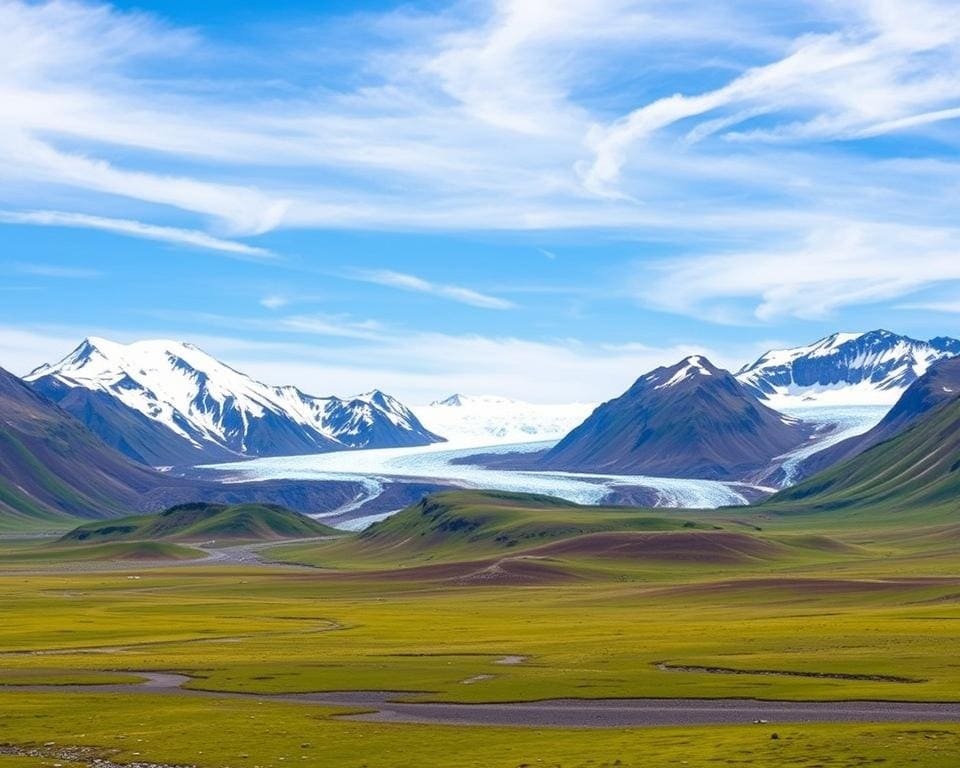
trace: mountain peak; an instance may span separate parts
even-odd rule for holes
[[[468,395],[460,393],[456,393],[442,400],[436,400],[430,403],[430,407],[507,407],[531,405],[522,401],[496,395]]]
[[[105,439],[141,462],[168,465],[229,459],[238,456],[289,455],[352,448],[422,445],[443,439],[427,431],[407,408],[378,389],[347,400],[310,396],[293,387],[272,387],[226,365],[194,345],[167,339],[151,339],[124,344],[90,336],[60,362],[38,368],[25,378],[34,388],[69,409]]]
[[[75,351],[80,350],[95,350],[99,348],[99,346],[112,343],[101,337],[93,336],[85,337]]]
[[[95,353],[106,354],[113,347],[117,344],[102,337],[94,336],[88,336],[66,357],[69,359],[85,359]]]
[[[379,389],[374,389],[356,396],[360,400],[382,404],[384,403],[395,402],[395,398]]]
[[[676,386],[687,380],[699,377],[713,376],[718,371],[707,358],[700,355],[690,355],[671,368],[667,369],[667,373],[672,372],[670,378],[657,385],[656,389],[668,388]]]
[[[441,406],[460,407],[464,405],[465,400],[465,396],[459,393],[456,393],[442,400],[436,400],[430,403],[431,406]]]
[[[893,404],[909,385],[925,372],[934,361],[960,354],[960,341],[946,337],[939,337],[926,341],[914,339],[883,328],[861,333],[837,332],[806,346],[768,351],[751,365],[745,366],[736,377],[759,397],[781,407],[806,403],[837,404]]]
[[[726,372],[713,365],[707,357],[698,354],[688,356],[671,366],[665,366],[658,368],[637,380],[634,387],[646,387],[653,384],[654,389],[669,389],[688,381],[694,384],[705,381],[710,377],[720,377]]]
[[[543,466],[547,468],[622,474],[639,474],[716,479],[740,479],[767,465],[771,460],[804,442],[810,430],[763,405],[732,374],[713,365],[704,355],[694,354],[669,367],[661,367],[638,379],[626,393],[599,406],[587,419],[544,455]]]
[[[712,375],[722,370],[717,367],[705,356],[698,354],[686,356],[680,363],[687,367],[693,369],[701,375]]]
[[[814,345],[833,346],[850,342],[864,337],[875,336],[894,335],[889,332],[880,329],[868,332],[856,331],[841,331],[835,332],[817,341]]]

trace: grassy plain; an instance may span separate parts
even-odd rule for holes
[[[6,727],[23,739],[43,743],[53,727],[64,743],[94,745],[117,762],[150,760],[184,765],[288,767],[292,765],[355,768],[380,766],[473,768],[559,766],[566,768],[665,768],[669,766],[750,766],[754,768],[866,766],[949,768],[960,760],[960,730],[954,727],[869,725],[741,726],[718,728],[661,728],[618,730],[577,730],[462,727],[343,722],[329,718],[335,711],[296,705],[161,697],[74,695],[63,698],[26,694],[14,701],[0,692]]]
[[[408,514],[361,538],[274,547],[268,557],[314,564],[305,568],[191,564],[162,568],[123,564],[106,572],[40,570],[23,541],[0,546],[0,744],[64,744],[94,747],[117,762],[143,760],[215,766],[530,766],[856,766],[877,765],[952,768],[960,763],[959,726],[801,725],[579,730],[410,725],[342,721],[328,707],[263,701],[129,693],[4,691],[3,685],[131,681],[138,671],[175,671],[192,676],[191,688],[266,693],[354,690],[424,691],[431,700],[466,702],[513,701],[565,697],[746,697],[805,700],[960,701],[960,547],[947,520],[870,529],[819,515],[618,511],[585,518],[586,511],[541,501],[464,495],[446,498],[444,508]]]

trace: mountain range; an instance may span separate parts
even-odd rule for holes
[[[125,346],[90,338],[62,362],[33,371],[28,383],[0,369],[0,527],[16,527],[22,521],[54,525],[76,517],[99,518],[153,511],[184,502],[275,503],[306,512],[323,512],[349,505],[360,493],[360,481],[333,483],[279,480],[223,483],[154,471],[143,463],[183,463],[213,457],[359,448],[386,445],[424,444],[442,439],[430,428],[445,429],[458,439],[471,434],[475,443],[539,439],[560,433],[589,410],[586,404],[539,406],[499,398],[456,395],[422,409],[427,427],[408,409],[379,391],[355,399],[313,398],[292,387],[268,387],[220,363],[190,344],[145,341]],[[939,459],[925,471],[928,478],[952,477],[960,465],[949,449],[953,439],[943,420],[960,393],[960,357],[949,357],[955,342],[944,337],[921,343],[882,330],[864,334],[836,334],[790,355],[771,352],[736,376],[698,355],[642,375],[626,393],[596,408],[548,452],[523,455],[524,465],[504,468],[736,480],[758,477],[776,467],[778,458],[810,443],[812,427],[769,407],[772,398],[795,398],[803,381],[822,395],[822,383],[835,379],[829,390],[902,396],[875,428],[805,457],[792,477],[831,478],[829,488],[846,487],[837,466],[860,466],[881,454],[887,464],[898,458],[887,450],[891,443],[909,447],[914,466],[928,466],[921,450]],[[786,366],[794,384],[782,384],[771,371]],[[802,483],[797,494],[820,493],[820,486]],[[807,366],[819,366],[817,376],[806,377]],[[408,500],[415,487],[397,494]],[[910,433],[915,443],[900,442]]]
[[[960,340],[948,337],[940,337],[922,341],[881,329],[863,333],[835,333],[806,346],[770,351],[737,373],[737,378],[759,398],[775,408],[803,405],[890,405],[936,361],[960,355]]]
[[[670,367],[660,367],[638,379],[626,393],[602,405],[541,458],[544,467],[571,471],[717,479],[741,479],[769,464],[772,459],[802,444],[811,432],[801,421],[777,412],[758,401],[751,391],[729,372],[716,367],[703,356],[691,356]]]
[[[32,387],[84,423],[105,442],[136,461],[150,466],[169,466],[229,461],[241,457],[291,455],[350,449],[419,446],[444,440],[424,427],[411,411],[394,398],[377,390],[350,398],[315,397],[290,386],[268,386],[226,365],[191,344],[162,340],[141,341],[124,345],[91,336],[58,363],[38,367],[24,378]]]

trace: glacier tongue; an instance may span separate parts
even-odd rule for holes
[[[865,433],[881,421],[890,408],[884,405],[871,406],[855,405],[853,406],[828,406],[797,408],[791,409],[789,413],[830,431],[817,434],[805,445],[780,458],[780,466],[783,472],[782,487],[788,487],[796,482],[798,469],[803,460],[827,448],[851,437]]]

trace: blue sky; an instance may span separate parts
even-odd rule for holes
[[[162,336],[194,341],[231,364],[273,383],[294,383],[317,395],[382,388],[415,403],[461,391],[555,401],[612,397],[647,369],[695,351],[735,368],[774,345],[806,343],[833,331],[883,327],[921,337],[960,333],[960,129],[960,7],[951,0],[812,0],[797,2],[606,0],[472,0],[468,2],[98,3],[0,1],[0,365],[18,373],[64,354],[87,334],[126,340]]]

